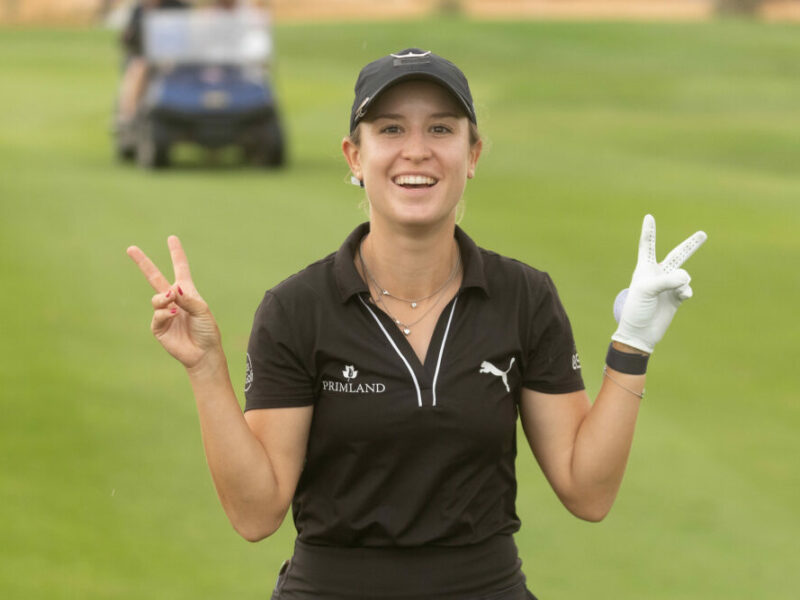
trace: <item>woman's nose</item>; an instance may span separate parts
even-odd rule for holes
[[[416,161],[424,160],[430,156],[430,148],[423,131],[411,131],[406,137],[405,143],[403,149],[403,157],[409,160]]]

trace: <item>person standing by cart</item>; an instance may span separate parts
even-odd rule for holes
[[[144,55],[144,20],[146,11],[160,9],[182,9],[189,8],[190,4],[181,0],[140,0],[133,8],[120,37],[120,42],[124,49],[125,53],[124,67],[119,96],[119,120],[126,122],[131,121],[135,116],[146,85],[149,72],[148,64]]]
[[[571,513],[593,522],[605,517],[617,494],[631,445],[649,354],[664,334],[679,304],[693,293],[681,264],[706,240],[702,231],[692,235],[658,264],[655,257],[655,222],[648,214],[643,223],[637,264],[608,353],[602,386],[593,404],[585,391],[571,326],[548,274],[477,246],[455,222],[467,180],[474,177],[482,148],[469,82],[457,66],[432,52],[412,48],[372,61],[358,74],[349,130],[341,146],[355,183],[365,188],[370,221],[356,228],[338,250],[268,290],[257,311],[248,348],[244,416],[237,403],[214,318],[195,287],[179,239],[168,239],[176,277],[171,284],[136,246],[127,250],[154,288],[152,333],[186,367],[196,398],[208,463],[222,504],[236,531],[253,542],[276,532],[291,505],[298,534],[293,555],[282,568],[272,598],[281,600],[370,598],[519,600],[531,597],[512,535],[521,527],[516,512],[516,421],[519,414],[530,446],[552,488]]]

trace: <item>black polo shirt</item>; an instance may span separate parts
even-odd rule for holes
[[[546,393],[569,393],[584,388],[570,325],[549,275],[516,261],[478,247],[459,227],[455,232],[465,272],[459,294],[442,310],[423,365],[393,321],[369,301],[369,289],[354,267],[354,255],[370,225],[362,224],[348,237],[339,251],[315,263],[268,291],[257,311],[248,348],[245,410],[314,405],[306,462],[293,500],[293,514],[300,541],[313,544],[373,547],[470,544],[517,531],[520,523],[515,511],[516,482],[515,473],[517,407],[522,386]]]

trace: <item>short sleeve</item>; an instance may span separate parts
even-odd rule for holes
[[[312,405],[314,401],[313,386],[313,377],[308,366],[308,357],[311,353],[303,348],[308,345],[281,305],[280,301],[272,292],[267,292],[256,312],[248,346],[245,385],[245,411],[253,409],[295,407]]]
[[[531,311],[528,317],[528,329],[526,355],[527,359],[523,379],[524,386],[533,390],[551,394],[567,393],[584,389],[580,363],[570,323],[552,280],[546,273],[539,273],[538,281],[528,283],[531,296]]]

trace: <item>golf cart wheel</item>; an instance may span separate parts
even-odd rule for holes
[[[113,134],[114,139],[113,141],[115,158],[120,162],[132,162],[136,157],[136,147],[135,142],[132,138],[132,133],[128,131],[131,127],[130,125],[118,124]]]
[[[159,138],[157,126],[151,122],[147,122],[142,124],[142,126],[139,131],[136,148],[136,156],[137,162],[141,167],[149,169],[163,168],[169,166],[169,145]]]
[[[116,157],[118,161],[127,163],[128,162],[132,162],[136,157],[136,148],[128,146],[124,146],[120,144],[117,144],[116,151]]]
[[[279,121],[277,117],[272,117],[259,128],[253,153],[256,164],[267,167],[282,167],[285,163],[285,146],[282,129]]]
[[[271,142],[269,154],[270,160],[269,165],[276,167],[282,167],[285,163],[285,143],[281,125],[276,116],[267,126],[270,133]]]
[[[124,118],[121,114],[118,104],[115,104],[112,115],[112,121],[111,128],[114,157],[120,162],[130,162],[134,160],[136,156],[135,119],[129,118]]]

